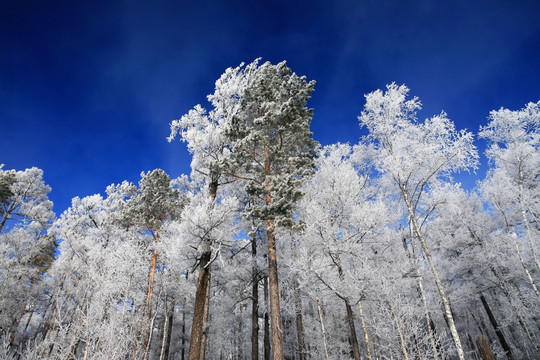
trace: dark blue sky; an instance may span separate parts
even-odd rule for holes
[[[261,57],[274,63],[286,59],[293,72],[318,81],[310,105],[315,110],[312,128],[315,138],[323,144],[338,142],[356,142],[361,134],[356,117],[363,108],[365,94],[394,81],[408,86],[425,106],[419,117],[425,118],[445,110],[459,129],[466,128],[476,132],[490,111],[502,107],[519,109],[528,102],[540,100],[540,1],[388,1],[346,0],[327,1],[228,1],[224,0],[146,1],[4,1],[0,14],[0,159],[7,170],[37,166],[45,171],[45,180],[53,189],[51,195],[57,215],[67,208],[72,197],[103,192],[107,185],[125,180],[137,182],[141,171],[162,168],[174,177],[189,172],[190,157],[181,142],[167,143],[169,124],[198,103],[206,105],[206,95],[213,91],[214,82],[226,68]]]

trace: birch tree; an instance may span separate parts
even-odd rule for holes
[[[480,128],[480,136],[488,141],[488,147],[486,153],[492,167],[489,171],[487,178],[482,182],[481,189],[485,198],[490,202],[495,209],[504,228],[509,234],[520,262],[530,284],[539,298],[540,296],[539,286],[529,267],[533,267],[535,272],[540,272],[539,247],[538,236],[540,235],[539,228],[540,174],[540,102],[527,104],[522,110],[512,111],[504,108],[490,113],[488,125]],[[527,250],[523,249],[524,244]]]
[[[425,255],[436,284],[443,306],[444,312],[459,358],[465,359],[464,352],[451,311],[450,304],[434,261],[419,219],[421,213],[429,213],[429,209],[424,209],[422,201],[425,193],[433,181],[456,172],[476,167],[478,156],[471,133],[457,130],[444,112],[426,120],[422,123],[417,122],[416,113],[422,107],[418,98],[406,100],[409,90],[406,86],[393,84],[387,86],[386,92],[378,90],[366,95],[366,105],[359,118],[360,125],[366,127],[370,133],[367,138],[373,141],[378,151],[377,168],[389,177],[399,193],[407,209],[414,236],[418,240]]]

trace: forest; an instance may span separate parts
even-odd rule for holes
[[[404,85],[390,84],[367,95],[357,122],[365,133],[355,144],[338,143],[322,147],[309,130],[314,111],[307,106],[316,83],[296,74],[283,62],[274,65],[257,61],[226,70],[217,82],[205,108],[200,104],[170,124],[170,141],[183,141],[192,156],[191,173],[173,179],[160,168],[142,173],[137,184],[126,181],[108,186],[102,194],[73,198],[70,208],[56,216],[41,169],[11,170],[0,167],[0,359],[190,359],[295,359],[418,359],[539,360],[540,356],[540,101],[527,104],[521,109],[492,110],[476,133],[457,129],[444,111],[424,120],[416,118],[423,103]],[[485,139],[488,172],[469,190],[454,179],[458,173],[469,172],[473,177],[481,159],[474,138]]]

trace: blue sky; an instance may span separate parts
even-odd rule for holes
[[[286,59],[293,72],[318,81],[309,106],[315,109],[312,125],[314,137],[324,145],[336,142],[356,142],[361,135],[357,120],[364,103],[363,95],[394,81],[408,86],[424,105],[419,117],[426,118],[445,110],[459,129],[465,128],[476,132],[491,110],[505,107],[517,110],[530,101],[540,101],[540,1],[367,1],[227,1],[223,0],[179,1],[13,1],[4,3],[0,15],[0,160],[7,169],[22,169],[36,165],[44,170],[45,180],[53,189],[50,195],[58,215],[69,206],[71,198],[103,192],[107,185],[125,180],[138,182],[140,172],[161,168],[173,176],[189,172],[190,156],[181,142],[168,143],[169,123],[199,103],[206,107],[206,95],[213,92],[214,82],[226,68],[261,57],[274,63]]]

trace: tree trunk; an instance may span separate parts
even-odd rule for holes
[[[270,360],[271,349],[270,340],[270,326],[268,308],[269,310],[268,295],[268,278],[264,276],[264,296],[266,304],[266,310],[264,316],[264,359],[266,360]]]
[[[151,345],[153,337],[153,329],[156,317],[158,312],[156,310],[156,312],[152,317],[150,321],[149,330],[148,335],[149,333],[148,339],[144,353],[143,359],[146,360],[148,360],[151,348]]]
[[[436,285],[440,296],[444,311],[444,314],[446,319],[460,360],[465,360],[465,355],[454,320],[451,310],[450,303],[443,286],[439,275],[426,242],[420,230],[415,212],[408,196],[408,192],[400,185],[401,191],[410,216],[414,232],[421,245],[435,280]]]
[[[360,360],[361,358],[359,348],[356,331],[354,321],[354,317],[353,313],[352,308],[348,300],[345,300],[346,309],[347,313],[347,319],[349,326],[350,330],[351,344],[352,348],[353,356],[355,360]]]
[[[258,314],[259,310],[258,279],[258,270],[256,264],[257,247],[256,238],[255,234],[252,239],[252,259],[253,263],[252,270],[252,321],[251,344],[251,358],[257,360],[258,360],[259,356],[259,329]]]
[[[181,360],[185,360],[185,353],[186,333],[186,314],[185,312],[186,302],[184,298],[184,303],[182,311],[182,328],[181,347]]]
[[[168,327],[169,316],[168,315],[167,300],[165,297],[164,306],[164,315],[162,327],[161,332],[161,346],[160,355],[159,359],[162,360],[164,359],[164,354],[166,343]]]
[[[508,359],[512,360],[513,358],[510,348],[504,336],[504,335],[500,329],[486,299],[482,293],[480,297],[482,303],[490,321],[500,342],[503,348],[507,355]],[[477,341],[478,343],[478,339],[477,337]]]
[[[240,313],[237,317],[238,321],[238,330],[237,343],[237,347],[238,359],[242,359],[244,358],[243,353],[243,347],[244,343],[242,340],[242,331],[244,327],[243,325],[242,318],[243,318],[242,311],[242,307],[239,308]]]
[[[372,360],[371,348],[368,333],[363,310],[361,302],[359,300],[358,305],[362,329],[364,334],[364,339],[366,348],[367,356],[369,360]]]
[[[204,360],[206,352],[206,345],[208,336],[209,324],[209,304],[210,300],[211,278],[211,272],[209,272],[208,277],[208,284],[206,290],[204,309],[203,324],[203,331],[201,339],[201,354],[199,360]]]
[[[210,269],[209,262],[211,258],[211,252],[208,245],[206,250],[202,255],[199,264],[199,273],[195,299],[193,319],[192,325],[191,338],[188,356],[188,360],[200,360],[203,345],[202,340],[204,328],[205,306],[210,279]]]
[[[378,343],[379,338],[374,329],[373,331],[374,335],[373,340],[373,354],[375,359],[379,359],[378,353],[377,350],[379,346],[379,341]],[[370,321],[370,326],[373,330],[374,328],[374,317],[372,317]],[[371,313],[373,314],[373,310],[372,309],[371,304],[368,304],[370,312]]]
[[[155,280],[155,270],[156,270],[158,254],[156,249],[154,249],[149,276],[147,294],[147,315],[148,319],[151,319],[152,315],[152,306],[153,292],[153,288]]]
[[[408,251],[408,247],[404,239],[404,246],[409,258],[410,258],[415,269],[415,272],[418,279],[417,282],[417,286],[424,308],[426,322],[426,326],[428,330],[429,335],[433,353],[433,359],[438,360],[438,356],[439,350],[438,342],[435,336],[435,329],[428,308],[427,301],[425,293],[423,286],[423,280],[418,266],[418,262],[416,246],[414,241],[411,242],[412,250],[410,254]],[[410,237],[414,240],[414,236]]]
[[[209,297],[210,293],[209,289],[210,285],[211,269],[210,265],[211,255],[211,246],[208,238],[204,243],[205,249],[199,261],[199,274],[196,292],[193,318],[189,352],[188,357],[189,360],[201,360],[201,356],[204,356],[206,339],[204,335],[205,331],[205,322],[208,316]],[[215,174],[210,174],[209,195],[212,201],[212,207],[215,202],[219,185],[218,181],[219,177]]]
[[[293,275],[293,281],[295,301],[296,328],[297,332],[298,346],[299,360],[306,360],[307,351],[306,353],[305,334],[303,321],[302,308],[302,303],[300,295],[299,285],[298,280],[295,273]],[[293,256],[296,256],[296,247],[293,238],[291,234],[291,249]]]
[[[488,341],[484,336],[480,335],[478,335],[476,339],[476,343],[482,360],[496,360],[496,358],[492,351]]]
[[[152,318],[153,290],[155,281],[155,273],[157,265],[158,253],[156,248],[154,248],[153,253],[149,275],[148,285],[147,292],[147,316],[149,321],[151,322]],[[145,336],[144,344],[145,348],[149,346],[149,342],[151,337],[150,333],[151,329],[149,329]],[[158,226],[155,237],[154,235],[155,246],[159,240],[160,232],[160,228]]]
[[[13,200],[13,202],[11,202],[8,208],[5,212],[1,222],[0,223],[0,232],[1,232],[7,220],[11,214],[11,213],[14,209],[16,204]]]
[[[518,158],[519,164],[519,199],[521,211],[522,220],[526,229],[527,236],[529,247],[537,268],[537,271],[540,271],[540,262],[536,253],[535,248],[533,242],[533,237],[531,233],[530,225],[526,213],[527,211],[523,200],[524,194],[523,184],[524,182],[524,173],[521,159]]]
[[[340,296],[345,303],[347,314],[347,321],[349,326],[350,332],[351,343],[352,351],[353,356],[355,360],[360,360],[360,354],[353,314],[351,306],[349,302],[346,298]],[[340,256],[338,252],[336,252],[334,261],[338,268],[339,277],[342,282],[344,281],[344,274],[341,263]]]
[[[304,329],[302,311],[302,304],[300,296],[298,281],[295,276],[294,281],[295,306],[296,318],[296,328],[297,332],[298,344],[299,360],[306,360],[305,332]]]
[[[540,291],[537,286],[534,279],[531,274],[529,270],[521,253],[521,251],[519,245],[517,241],[517,236],[514,231],[510,230],[509,231],[511,236],[513,240],[514,247],[519,259],[522,266],[533,289],[538,297],[540,298]]]
[[[491,266],[491,270],[500,282],[499,286],[506,297],[522,329],[525,333],[530,342],[538,353],[539,349],[532,337],[531,332],[525,320],[521,314],[521,311],[517,307],[512,300],[511,291],[509,286],[512,286],[525,309],[529,310],[526,305],[525,299],[516,284],[511,281],[508,283],[495,267]],[[527,348],[526,344],[526,339],[523,337],[524,347]]]
[[[318,296],[317,294],[316,297],[316,301],[318,313],[320,321],[321,329],[323,340],[323,345],[325,353],[325,359],[328,360],[329,358],[327,343],[327,336],[325,327],[323,313]]]
[[[162,351],[162,356],[159,360],[168,360],[169,356],[170,347],[174,317],[174,307],[170,311],[170,313],[166,322],[167,326],[166,331],[165,329],[166,333],[164,340]]]
[[[391,314],[396,326],[398,333],[401,347],[403,354],[405,360],[408,360],[408,354],[404,336],[400,326],[399,321],[392,305],[389,301],[388,303],[389,307],[391,311]]]
[[[272,343],[272,348],[273,360],[283,360],[282,335],[282,328],[280,310],[279,290],[278,275],[277,256],[275,240],[275,226],[272,219],[267,220],[268,254],[269,280],[270,313],[271,317]]]

